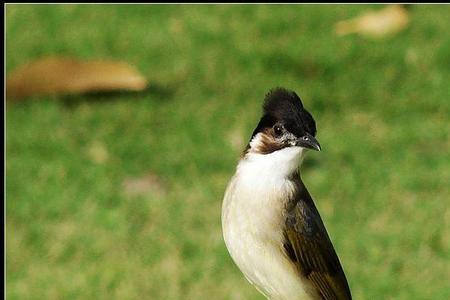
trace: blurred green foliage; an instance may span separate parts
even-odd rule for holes
[[[263,298],[243,277],[230,258],[222,241],[220,219],[222,195],[240,154],[258,120],[263,97],[270,87],[282,86],[296,90],[316,119],[322,152],[310,154],[305,161],[302,176],[316,202],[343,264],[355,299],[450,299],[450,255],[450,98],[450,6],[411,6],[411,25],[393,38],[369,40],[354,36],[338,38],[333,33],[333,24],[377,6],[282,5],[6,5],[6,69],[8,73],[21,64],[46,55],[68,55],[85,58],[110,58],[128,61],[139,68],[151,82],[147,93],[36,98],[7,107],[7,141],[6,295],[8,299],[257,299]],[[128,193],[124,182],[130,178],[144,178],[150,173],[164,181],[165,193],[150,187],[145,193]]]

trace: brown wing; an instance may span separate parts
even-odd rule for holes
[[[352,298],[346,278],[332,244],[317,210],[308,194],[299,197],[288,211],[286,221],[286,227],[284,232],[285,240],[284,247],[289,257],[296,265],[300,273],[310,281],[317,291],[321,299],[334,299],[339,300],[343,299],[347,300]]]

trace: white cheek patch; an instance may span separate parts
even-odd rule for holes
[[[249,144],[251,149],[256,149],[262,144],[261,137],[262,133],[259,133],[255,135],[252,139]]]

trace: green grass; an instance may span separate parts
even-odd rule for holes
[[[303,178],[315,200],[343,264],[355,299],[450,299],[450,293],[450,98],[450,8],[446,6],[414,6],[411,10],[411,25],[395,37],[373,41],[354,36],[339,38],[333,34],[333,23],[368,10],[368,6],[225,6],[7,5],[6,10],[6,73],[21,64],[44,55],[60,54],[89,58],[111,58],[127,61],[136,66],[149,78],[151,87],[148,93],[131,95],[52,97],[37,98],[7,107],[7,156],[6,283],[8,299],[263,299],[234,266],[222,241],[220,219],[222,196],[240,153],[258,120],[263,97],[270,87],[283,86],[296,90],[316,119],[323,152],[310,154],[304,164]],[[128,178],[140,178],[149,173],[155,174],[167,185],[166,193],[149,192],[140,196],[124,193],[123,182]],[[94,159],[97,148],[105,152],[101,160]]]

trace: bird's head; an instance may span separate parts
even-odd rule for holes
[[[287,90],[283,88],[274,88],[266,96],[263,108],[263,114],[258,124],[253,133],[245,153],[255,153],[267,155],[287,148],[292,148],[300,151],[306,149],[310,149],[320,151],[320,145],[315,137],[316,133],[316,127],[314,119],[308,111],[304,108],[300,98],[295,92]]]

